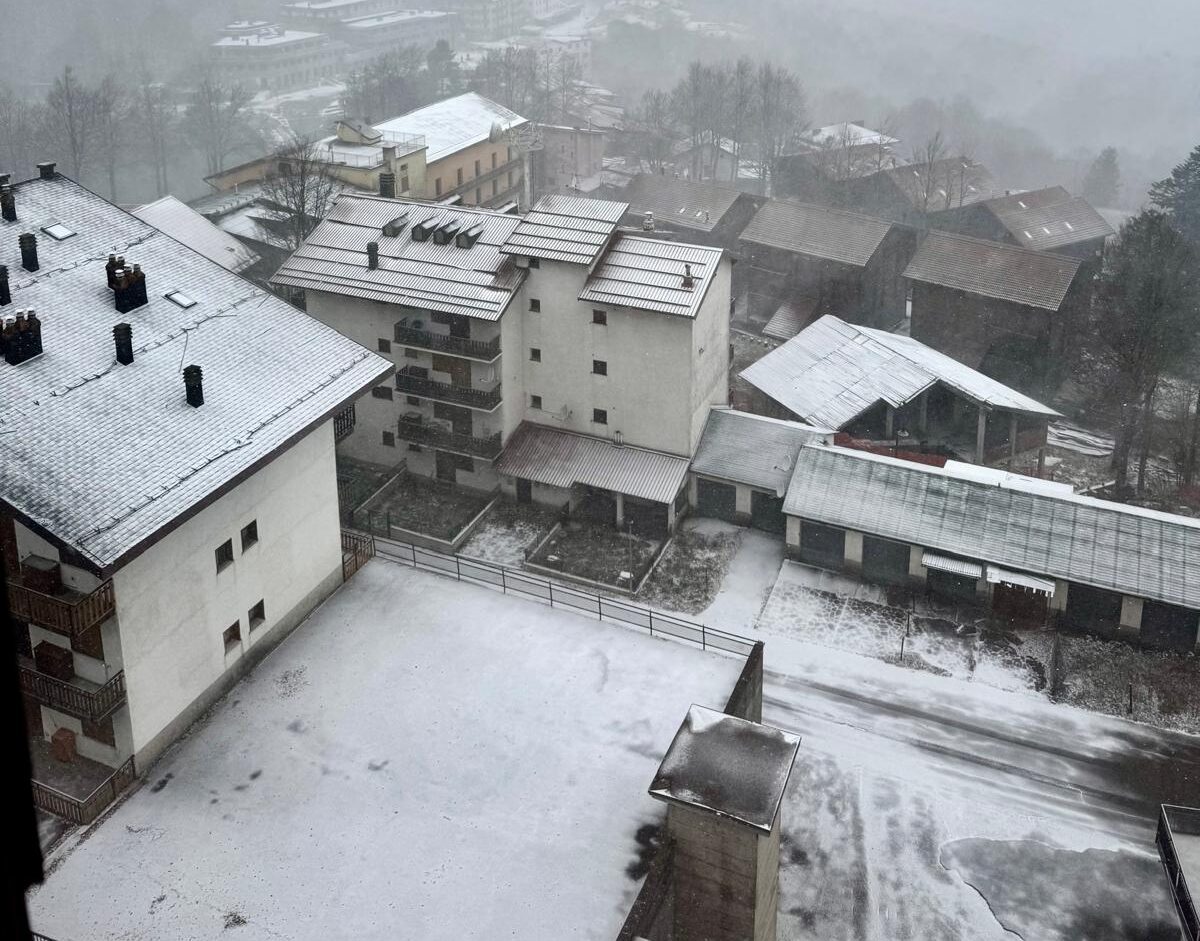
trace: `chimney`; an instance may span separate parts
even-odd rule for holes
[[[653,212],[647,211],[644,215],[642,226],[643,231],[655,231],[655,224]]]
[[[19,235],[19,243],[22,260],[22,267],[26,270],[32,272],[39,270],[36,235],[29,233],[24,233]]]
[[[15,197],[11,186],[6,183],[0,186],[0,215],[5,221],[12,222],[17,221],[17,217],[15,205]]]
[[[148,303],[145,275],[136,263],[131,270],[124,267],[124,260],[122,256],[108,262],[114,266],[110,273],[106,264],[106,274],[109,274],[110,286],[114,293],[114,305],[117,312],[126,313]]]
[[[695,282],[691,269],[690,263],[685,263],[685,271],[682,282],[683,289],[690,290],[694,288]]]
[[[27,311],[18,310],[15,315],[5,317],[0,333],[0,343],[5,361],[12,365],[17,365],[43,353],[41,330],[41,324],[33,309]]]
[[[37,167],[41,179],[47,180],[52,179],[56,176],[55,170],[56,166],[56,162],[44,162],[38,164]]]
[[[396,178],[394,173],[389,171],[383,171],[379,177],[379,195],[388,198],[396,198]]]
[[[11,296],[7,266],[0,265],[0,307],[11,303]]]
[[[385,166],[390,170],[393,165],[397,155],[397,148],[393,145],[384,145],[382,148],[382,158]]]
[[[202,377],[202,368],[198,365],[193,364],[184,368],[183,373],[187,404],[195,408],[199,407],[204,404]]]
[[[378,269],[379,265],[379,247],[378,242],[367,242],[368,269]]]
[[[119,363],[126,365],[132,364],[134,360],[132,341],[132,326],[127,323],[119,323],[114,326],[113,331],[116,353],[116,358]]]

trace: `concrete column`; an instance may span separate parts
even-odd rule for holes
[[[800,528],[801,522],[799,518],[794,516],[786,516],[786,528],[785,541],[787,546],[792,549],[798,550],[800,543]]]
[[[918,431],[924,434],[928,428],[928,391],[920,394],[918,401]]]
[[[1014,466],[1018,447],[1018,415],[1015,413],[1011,413],[1009,427],[1009,468],[1011,471]]]
[[[893,438],[895,427],[895,409],[891,406],[887,404],[885,415],[885,438]]]
[[[922,563],[924,548],[920,546],[910,545],[909,566],[908,572],[910,579],[924,584],[927,579],[927,571],[925,567]]]
[[[668,532],[674,532],[676,524],[676,515],[675,502],[673,501],[667,504],[667,524]]]
[[[984,461],[987,420],[987,411],[981,404],[978,408],[975,459],[976,464],[982,464]]]
[[[1067,606],[1069,585],[1066,581],[1059,579],[1055,579],[1055,592],[1049,603],[1049,609],[1053,612],[1061,612],[1065,611]]]
[[[693,474],[689,474],[688,481],[688,501],[690,506],[696,507],[698,503],[698,478]]]
[[[863,556],[863,533],[846,529],[844,539],[844,567],[849,572],[861,572]]]
[[[624,500],[624,495],[618,491],[615,495],[616,505],[616,515],[615,524],[619,528],[623,527],[625,523]]]
[[[1044,446],[1038,449],[1037,476],[1040,478],[1044,478],[1046,451]]]
[[[750,517],[752,509],[752,492],[749,487],[738,483],[735,487],[735,512],[740,516]]]
[[[1141,597],[1123,596],[1121,609],[1119,630],[1121,634],[1136,636],[1140,633],[1144,601]]]

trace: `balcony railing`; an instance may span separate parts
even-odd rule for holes
[[[489,362],[493,362],[500,354],[500,340],[499,335],[488,341],[457,337],[404,327],[397,325],[394,331],[395,342],[406,346]]]
[[[501,437],[499,433],[486,437],[476,437],[472,435],[448,431],[433,425],[401,419],[397,426],[397,438],[442,450],[475,456],[491,460],[499,455],[501,448]]]
[[[86,596],[66,589],[62,594],[49,595],[27,587],[19,581],[10,579],[8,585],[10,612],[14,618],[32,623],[65,636],[76,639],[111,616],[116,611],[112,582],[108,580]]]
[[[457,386],[432,380],[409,372],[407,367],[396,374],[395,383],[397,391],[416,396],[461,405],[466,407],[489,412],[495,410],[501,402],[501,388],[499,384],[492,390],[486,390]]]
[[[87,797],[80,799],[35,780],[31,782],[35,806],[45,811],[83,826],[92,823],[135,778],[134,759],[131,757],[117,769]]]
[[[356,422],[355,404],[352,404],[345,409],[334,416],[334,427],[335,443],[342,441],[353,432]]]
[[[22,662],[20,669],[20,683],[22,691],[44,705],[84,720],[100,721],[126,702],[125,676],[122,670],[96,689],[89,689],[42,673]]]
[[[1182,927],[1184,941],[1200,941],[1200,913],[1191,892],[1197,887],[1188,885],[1186,874],[1178,853],[1177,840],[1200,841],[1200,809],[1169,805],[1161,805],[1156,840],[1160,858],[1171,886],[1171,892]]]

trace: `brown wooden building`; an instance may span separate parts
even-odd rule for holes
[[[764,200],[726,185],[710,182],[695,182],[661,174],[644,173],[635,175],[618,197],[629,203],[629,209],[623,222],[629,226],[644,227],[651,223],[656,236],[731,249]]]

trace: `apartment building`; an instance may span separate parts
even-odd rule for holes
[[[214,66],[228,81],[237,81],[249,88],[277,91],[317,84],[334,77],[338,67],[338,53],[325,34],[291,29],[262,21],[240,21],[228,25],[223,36],[210,45],[210,55]]]
[[[350,47],[345,60],[351,65],[367,61],[373,57],[403,46],[412,46],[424,50],[431,49],[441,41],[454,46],[459,29],[459,14],[452,12],[432,10],[391,9],[382,12],[346,18],[339,22],[336,35]]]
[[[305,290],[307,311],[314,317],[393,359],[399,368],[392,382],[378,384],[356,407],[361,432],[342,445],[349,456],[381,464],[404,462],[410,471],[490,492],[498,487],[516,500],[572,505],[596,495],[611,501],[618,521],[632,504],[657,527],[670,527],[686,495],[686,472],[711,406],[727,403],[730,262],[720,249],[659,240],[617,228],[628,207],[623,203],[562,196],[544,196],[525,217],[479,209],[343,194],[330,214],[275,276],[273,284]]]
[[[44,165],[38,178],[4,187],[0,242],[0,339],[4,360],[0,367],[0,530],[12,615],[20,625],[21,681],[39,775],[69,759],[77,769],[144,767],[339,584],[342,577],[334,456],[335,437],[352,429],[353,401],[392,372],[390,363]],[[36,793],[64,801],[51,779]]]

